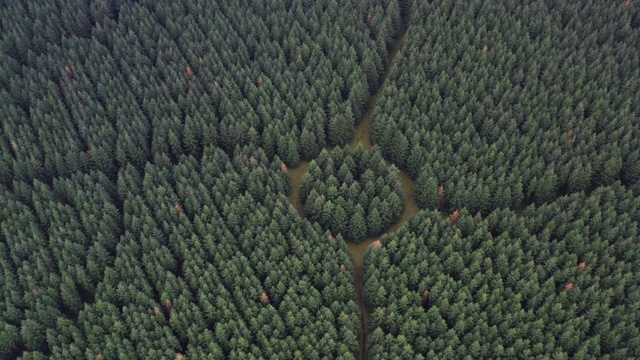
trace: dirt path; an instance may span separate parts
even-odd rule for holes
[[[368,313],[366,307],[363,294],[364,284],[364,254],[369,245],[379,237],[366,239],[359,243],[348,243],[348,247],[351,253],[354,269],[355,287],[361,322],[359,359],[367,359],[367,339],[368,335],[367,324]],[[350,147],[354,148],[361,143],[367,150],[371,150],[373,146],[371,140],[371,124],[372,116],[376,106],[379,95],[383,88],[393,65],[393,61],[403,43],[407,26],[403,23],[400,34],[394,43],[391,51],[388,56],[387,64],[377,91],[369,99],[366,111],[356,127]],[[398,221],[389,227],[380,237],[395,232],[413,215],[419,211],[418,207],[413,196],[414,182],[406,172],[398,171],[405,197],[405,205],[401,216]],[[295,168],[289,168],[289,174],[291,181],[291,192],[288,198],[297,210],[301,217],[305,217],[303,204],[300,198],[299,187],[302,181],[302,177],[308,168],[309,162],[305,161]],[[388,161],[386,165],[392,165]]]

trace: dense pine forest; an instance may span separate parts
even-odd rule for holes
[[[8,0],[0,2],[0,359],[493,359],[497,358],[640,359],[640,2],[632,0],[529,1],[303,0],[209,1],[201,0]]]

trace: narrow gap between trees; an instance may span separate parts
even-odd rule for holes
[[[353,150],[361,143],[368,152],[373,148],[370,135],[372,117],[379,95],[383,88],[393,65],[394,60],[402,45],[408,25],[405,19],[403,19],[401,28],[397,37],[394,42],[388,55],[385,69],[382,75],[380,83],[375,93],[371,95],[368,101],[366,110],[355,129],[353,137],[349,144]],[[355,286],[357,301],[360,313],[360,347],[358,359],[367,359],[367,320],[368,314],[363,293],[364,285],[364,254],[366,250],[379,237],[371,237],[359,243],[347,243],[352,256],[354,271]],[[405,198],[404,207],[401,218],[383,232],[380,237],[394,232],[400,228],[409,218],[420,210],[413,195],[414,181],[405,171],[399,169],[398,174],[400,178]],[[291,185],[291,191],[289,198],[301,217],[305,218],[304,205],[300,196],[300,186],[303,177],[309,166],[309,160],[300,163],[297,167],[288,169]],[[390,161],[386,161],[388,166],[392,165]]]

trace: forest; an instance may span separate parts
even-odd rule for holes
[[[458,2],[451,0],[256,0],[251,2],[190,0],[8,0],[0,2],[0,359],[493,359],[497,358],[640,359],[640,137],[640,2],[631,0],[558,2],[554,0]]]
[[[316,222],[336,234],[344,234],[346,239],[353,242],[359,242],[367,237],[376,236],[393,224],[402,212],[404,197],[402,186],[394,168],[387,167],[379,151],[367,152],[361,144],[352,152],[348,146],[333,149],[331,153],[323,149],[317,160],[312,160],[307,171],[303,176],[300,192],[305,205],[305,213],[310,221]]]

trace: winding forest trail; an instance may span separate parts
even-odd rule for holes
[[[364,253],[371,243],[383,236],[395,232],[413,215],[419,211],[413,193],[415,182],[406,172],[399,170],[398,175],[400,179],[405,197],[405,205],[400,218],[379,236],[368,238],[359,243],[347,243],[352,256],[354,271],[355,287],[361,322],[360,331],[360,347],[358,359],[367,359],[367,322],[368,314],[363,293],[364,287]],[[349,145],[354,150],[358,144],[362,144],[369,152],[373,147],[371,140],[371,120],[380,94],[386,82],[388,76],[392,68],[394,59],[401,47],[405,37],[407,26],[403,20],[400,32],[393,45],[391,51],[388,55],[386,66],[381,78],[380,84],[375,93],[369,98],[366,110],[355,129],[353,137]],[[303,161],[295,168],[288,168],[290,179],[291,191],[289,198],[301,217],[305,218],[304,205],[300,196],[300,185],[302,181],[302,177],[306,172],[309,166],[310,161]],[[388,166],[392,165],[390,161],[386,161]]]

